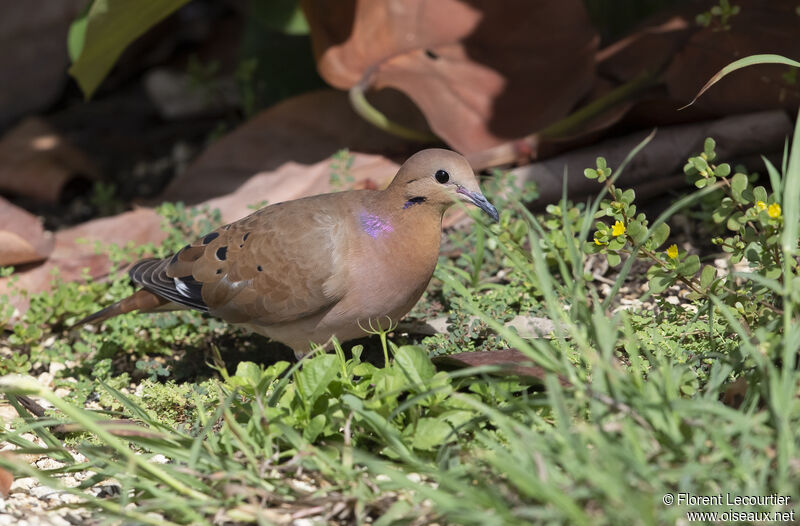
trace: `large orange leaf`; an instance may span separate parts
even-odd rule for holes
[[[331,2],[303,0],[302,4],[310,24],[313,45],[320,75],[334,87],[349,89],[358,84],[379,88],[395,88],[407,94],[424,113],[432,130],[455,149],[465,153],[477,151],[536,131],[564,116],[587,92],[592,85],[597,37],[579,0],[508,0],[500,2],[489,0],[354,0]]]

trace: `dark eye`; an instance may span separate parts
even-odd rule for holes
[[[441,184],[444,184],[448,182],[450,178],[450,176],[448,172],[440,169],[436,171],[435,176],[436,180]]]

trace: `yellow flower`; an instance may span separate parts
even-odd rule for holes
[[[767,213],[769,217],[774,219],[780,217],[781,213],[781,208],[779,204],[778,203],[774,203],[768,206]]]
[[[622,235],[624,235],[626,231],[626,228],[624,224],[620,221],[616,221],[612,228],[612,235],[616,237]]]
[[[678,258],[678,248],[676,244],[673,244],[668,247],[666,252],[669,258],[674,259]]]
[[[760,212],[767,209],[767,204],[763,201],[757,201],[754,206],[757,212]]]
[[[605,245],[608,243],[600,241],[599,239],[595,238],[594,241],[596,245],[601,246]]]

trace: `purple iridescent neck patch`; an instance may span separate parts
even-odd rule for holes
[[[392,232],[394,230],[391,224],[387,221],[379,216],[365,212],[360,213],[360,221],[363,231],[373,238],[377,238]]]

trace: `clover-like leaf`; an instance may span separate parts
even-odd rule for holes
[[[708,173],[709,171],[709,166],[706,160],[701,157],[694,157],[690,159],[691,163],[696,170],[702,174],[703,172]]]
[[[619,236],[613,238],[609,240],[608,245],[608,250],[619,250],[625,246],[626,240],[625,236]]]
[[[700,279],[700,283],[703,288],[708,289],[711,285],[716,277],[716,268],[710,265],[705,265],[701,273]]]
[[[623,192],[622,193],[619,199],[622,202],[628,205],[632,203],[635,198],[635,191],[632,189],[628,189]]]
[[[756,242],[752,242],[747,245],[744,251],[744,255],[749,261],[754,262],[759,260],[763,252],[763,247],[761,243]]]
[[[709,137],[704,142],[704,153],[708,161],[712,161],[716,156],[715,149],[716,143],[713,138]]]
[[[747,220],[744,214],[740,211],[736,211],[728,218],[726,226],[729,230],[734,231],[738,231],[741,227]]]
[[[659,293],[664,291],[675,282],[675,277],[666,272],[657,265],[653,265],[647,272],[649,288],[652,293]]]
[[[762,186],[758,186],[753,188],[753,198],[756,202],[761,201],[768,202],[768,195],[766,189]]]
[[[635,220],[629,223],[627,227],[627,231],[631,238],[633,239],[634,243],[638,244],[642,242],[646,239],[648,232],[647,228],[643,225],[641,221]]]
[[[657,249],[668,239],[670,232],[670,227],[666,223],[662,223],[653,229],[650,239],[650,247],[653,251]]]
[[[712,219],[716,224],[720,224],[727,220],[735,208],[735,203],[731,198],[725,197],[720,201],[720,205],[712,212]]]
[[[699,256],[695,255],[691,255],[678,264],[676,271],[681,275],[685,277],[693,276],[700,268],[700,261]]]
[[[732,178],[730,183],[731,185],[731,192],[735,201],[739,203],[743,203],[742,192],[747,188],[748,184],[747,176],[742,173],[736,173]]]

